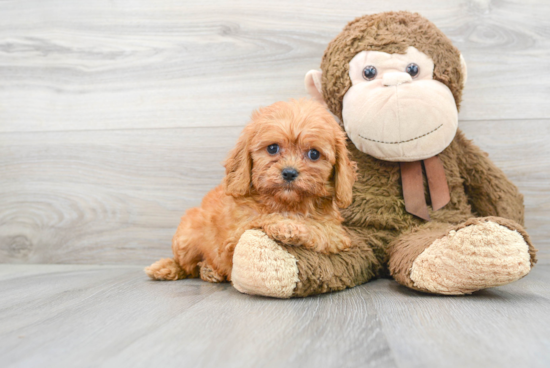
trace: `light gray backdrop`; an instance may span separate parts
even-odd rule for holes
[[[224,177],[221,163],[253,109],[280,100],[305,96],[303,77],[308,70],[319,66],[324,48],[349,20],[366,13],[406,9],[420,12],[438,25],[462,52],[470,70],[460,117],[460,128],[501,167],[525,194],[527,228],[540,250],[541,262],[550,263],[550,102],[550,1],[303,1],[130,1],[0,0],[0,263],[33,263],[145,264],[170,254],[171,238],[185,209],[199,204],[203,195]]]

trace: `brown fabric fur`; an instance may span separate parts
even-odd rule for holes
[[[351,85],[349,74],[349,62],[358,53],[362,51],[378,51],[392,53],[404,54],[410,45],[431,57],[434,62],[434,79],[443,83],[452,91],[458,109],[462,96],[463,77],[461,73],[460,52],[442,32],[432,23],[418,14],[404,11],[366,15],[351,21],[335,39],[329,43],[321,62],[323,97],[329,108],[335,115],[342,119],[342,99]]]
[[[449,232],[480,221],[479,217],[493,216],[491,220],[520,233],[528,244],[532,266],[536,261],[536,251],[523,227],[523,198],[517,189],[483,152],[464,136],[459,129],[453,143],[439,155],[444,166],[452,200],[443,208],[434,212],[430,210],[432,221],[428,223],[406,212],[403,201],[399,167],[399,163],[378,160],[361,152],[349,141],[348,145],[352,159],[358,163],[358,177],[354,187],[353,203],[342,211],[347,229],[357,247],[346,252],[327,256],[320,256],[306,250],[289,247],[284,248],[298,259],[299,275],[300,280],[293,295],[298,297],[338,290],[363,283],[373,278],[390,274],[401,284],[414,288],[408,272],[416,257],[436,239],[443,237]],[[426,203],[431,203],[424,173]]]
[[[294,289],[293,296],[305,296],[333,291],[338,291],[364,283],[381,274],[384,268],[377,258],[373,250],[364,239],[352,232],[349,233],[352,240],[352,247],[335,255],[326,255],[309,251],[303,247],[283,246],[284,249],[298,259],[297,265],[299,270],[298,277],[300,280]]]
[[[298,260],[300,281],[293,296],[304,296],[361,284],[371,278],[387,275],[388,271],[402,284],[413,288],[409,275],[412,264],[418,255],[436,239],[443,237],[450,231],[480,221],[477,217],[495,216],[494,221],[520,233],[528,244],[532,265],[536,262],[535,249],[522,227],[524,216],[523,198],[517,189],[489,159],[486,154],[464,137],[459,129],[454,140],[439,156],[444,166],[451,195],[450,202],[437,212],[429,211],[433,222],[428,223],[406,212],[402,192],[399,163],[378,160],[361,152],[348,140],[348,146],[353,160],[357,162],[359,175],[354,187],[353,203],[342,212],[346,226],[358,247],[348,252],[322,257],[306,251],[287,248]],[[457,107],[460,107],[464,77],[461,73],[460,52],[436,26],[420,15],[407,12],[388,12],[360,17],[349,23],[337,37],[328,45],[321,63],[323,96],[330,110],[342,120],[342,99],[351,85],[349,74],[349,62],[359,52],[369,50],[403,54],[410,45],[430,56],[434,62],[434,79],[446,84],[453,94]],[[426,201],[430,205],[426,178],[424,178]]]

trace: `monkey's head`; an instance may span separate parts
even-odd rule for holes
[[[309,93],[316,99],[324,102],[333,113],[340,118],[349,137],[359,150],[379,159],[390,161],[415,161],[431,157],[443,151],[451,142],[456,134],[458,123],[458,113],[463,86],[466,79],[466,66],[459,51],[443,33],[431,22],[419,15],[408,12],[388,12],[360,17],[349,23],[337,37],[328,45],[321,63],[322,72],[313,70],[307,73],[305,83]]]

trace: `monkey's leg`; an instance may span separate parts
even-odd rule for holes
[[[468,294],[478,290],[507,284],[527,275],[536,261],[534,249],[527,234],[520,225],[511,220],[495,217],[473,218],[459,225],[453,225],[438,223],[429,223],[408,233],[402,235],[391,244],[389,250],[389,271],[396,281],[413,289],[431,293],[455,295]]]
[[[299,297],[340,290],[362,284],[377,276],[381,269],[381,264],[376,258],[372,250],[363,239],[354,232],[350,230],[350,236],[352,240],[352,247],[346,251],[335,254],[323,254],[306,248],[285,245],[281,245],[268,237],[265,233],[259,230],[249,230],[244,233],[235,249],[233,259],[232,282],[236,289],[244,293],[282,298]]]

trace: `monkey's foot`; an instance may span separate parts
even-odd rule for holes
[[[476,223],[464,226],[456,230],[452,230],[446,235],[436,240],[415,259],[412,265],[410,276],[415,288],[428,291],[433,293],[455,295],[471,293],[481,289],[503,285],[519,279],[528,274],[532,266],[532,262],[528,244],[523,236],[517,231],[493,221],[475,221]]]
[[[238,291],[248,294],[282,298],[290,298],[299,280],[298,273],[297,261],[295,257],[281,248],[277,243],[260,230],[248,230],[241,237],[235,249],[233,259],[233,267],[231,277],[233,285]]]

